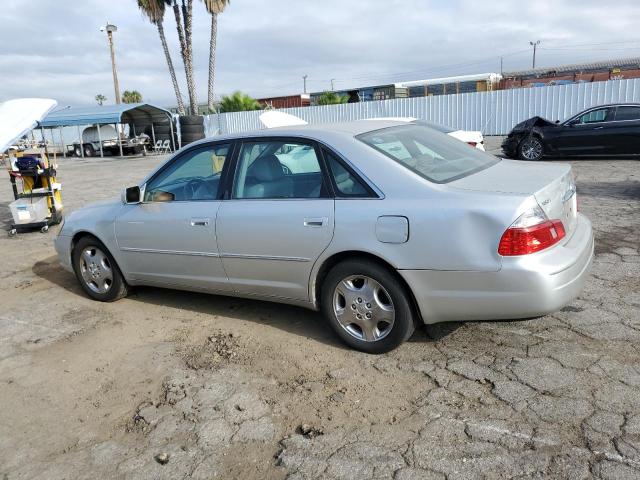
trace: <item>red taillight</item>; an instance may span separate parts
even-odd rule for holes
[[[467,144],[473,147],[476,148],[477,144],[477,142],[470,141],[466,142],[469,143]]]
[[[547,248],[559,242],[566,235],[563,223],[559,220],[547,220],[543,222],[529,227],[511,227],[505,231],[500,240],[498,253],[503,256],[513,256],[530,254]]]

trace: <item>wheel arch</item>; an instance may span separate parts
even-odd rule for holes
[[[314,308],[318,309],[320,304],[322,291],[322,285],[327,275],[333,267],[345,260],[360,259],[371,261],[383,267],[393,274],[398,281],[409,295],[416,319],[422,320],[420,309],[413,291],[403,277],[398,273],[396,268],[388,261],[377,255],[370,252],[355,250],[348,250],[335,253],[323,260],[312,279],[310,286],[310,290],[311,298]]]
[[[99,236],[94,233],[87,230],[81,230],[74,233],[71,239],[70,250],[69,249],[71,265],[75,270],[73,259],[76,246],[81,239],[85,237],[92,237],[99,241],[104,247],[115,263],[118,269],[126,281],[126,277],[123,274],[117,259],[110,250],[107,245]]]

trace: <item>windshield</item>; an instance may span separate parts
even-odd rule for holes
[[[421,125],[402,125],[368,132],[357,136],[359,140],[401,164],[418,175],[435,183],[446,183],[472,174],[498,163],[500,159],[474,148],[459,140]]]

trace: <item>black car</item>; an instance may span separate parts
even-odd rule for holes
[[[515,126],[503,142],[502,149],[506,156],[526,160],[538,160],[545,157],[632,155],[640,155],[640,104],[620,104],[593,107],[578,114],[561,123],[549,121],[540,117],[534,117]]]

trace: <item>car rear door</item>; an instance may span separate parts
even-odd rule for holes
[[[612,127],[615,113],[615,107],[604,107],[591,110],[584,113],[565,123],[555,139],[555,145],[558,153],[563,153],[569,155],[599,155],[615,153],[616,146],[615,131]]]
[[[136,280],[141,283],[162,285],[219,292],[229,291],[230,287],[219,255],[216,236],[216,219],[221,203],[221,178],[226,175],[227,161],[232,145],[228,143],[216,143],[189,149],[166,165],[145,184],[143,203],[126,205],[116,220],[115,231],[124,269]]]
[[[615,145],[616,153],[628,155],[636,155],[640,154],[640,106],[632,105],[622,105],[617,107],[613,124],[616,132],[615,139]]]
[[[239,147],[232,188],[226,195],[218,213],[216,224],[218,243],[223,265],[232,286],[238,292],[246,296],[279,297],[308,301],[309,297],[308,285],[313,264],[331,241],[334,229],[334,200],[329,192],[326,171],[316,145],[304,139],[265,137],[258,139],[245,139]]]

